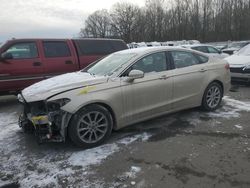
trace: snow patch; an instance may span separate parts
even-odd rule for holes
[[[206,114],[210,117],[221,118],[225,118],[227,119],[240,117],[240,111],[245,111],[249,112],[250,110],[250,102],[245,102],[233,99],[227,96],[226,95],[223,99],[223,100],[225,103],[222,108],[219,109],[214,112],[210,112]]]
[[[97,164],[98,164],[112,154],[118,151],[119,149],[119,147],[115,144],[107,144],[95,148],[73,153],[69,159],[68,158],[68,162],[72,165],[86,167],[90,165]]]
[[[12,177],[5,180],[0,179],[0,186],[4,185],[10,180],[13,182],[18,181],[21,187],[60,187],[64,181],[66,185],[71,185],[76,182],[79,182],[76,186],[83,187],[93,187],[93,182],[88,182],[87,176],[93,173],[88,169],[92,165],[98,165],[114,153],[119,151],[124,147],[136,141],[146,141],[150,136],[150,134],[144,133],[126,137],[108,144],[103,145],[98,147],[82,151],[62,150],[63,149],[58,150],[48,147],[36,146],[42,148],[31,152],[29,147],[21,146],[22,142],[26,142],[23,137],[26,135],[17,134],[20,130],[17,124],[18,117],[18,113],[0,113],[0,151],[1,155],[0,160],[0,168],[2,176],[1,178],[10,176]],[[102,183],[94,182],[95,185],[102,185]],[[133,168],[134,173],[139,169]],[[81,174],[81,178],[77,175],[74,174]],[[80,178],[77,181],[76,178]]]
[[[131,166],[130,171],[125,173],[129,178],[135,178],[137,173],[139,173],[141,170],[141,168],[136,166]]]
[[[126,137],[116,142],[119,144],[129,145],[130,144],[135,141],[139,139],[142,141],[147,141],[152,135],[148,133],[142,133],[144,134],[140,134],[130,137]]]
[[[106,159],[113,154],[121,149],[120,144],[128,145],[138,140],[145,140],[149,138],[149,136],[147,133],[140,134],[124,138],[115,142],[116,143],[102,145],[98,147],[81,151],[77,151],[72,153],[67,152],[65,155],[69,158],[62,161],[51,162],[56,154],[50,153],[47,157],[34,161],[35,164],[39,164],[37,165],[46,172],[42,173],[33,172],[29,173],[23,174],[20,175],[20,182],[23,187],[31,187],[38,184],[38,187],[48,185],[58,186],[58,181],[57,183],[59,177],[68,177],[67,180],[69,182],[75,180],[70,178],[73,177],[75,172],[72,168],[76,167],[80,169],[82,175],[85,176],[92,174],[94,172],[88,171],[90,166],[100,164]],[[136,173],[140,170],[134,166],[131,170],[131,175]],[[87,180],[83,183],[87,186],[84,187],[91,187],[92,185],[88,186]]]
[[[183,119],[183,120],[187,120],[190,124],[196,126],[203,122],[200,120],[207,118],[223,118],[227,119],[236,118],[240,117],[240,113],[241,111],[245,111],[250,112],[250,102],[246,102],[233,99],[227,96],[223,97],[224,105],[220,108],[213,112],[206,112],[208,113],[200,112],[193,112]],[[213,123],[217,125],[220,124],[222,124],[218,121],[216,121]]]
[[[241,130],[243,130],[243,127],[239,125],[234,125],[235,127]]]
[[[8,138],[16,134],[16,132],[20,130],[19,126],[16,124],[18,123],[17,120],[18,118],[17,113],[13,112],[15,113],[0,113],[0,130],[1,128],[0,135],[0,140],[5,140],[3,139]]]
[[[233,99],[227,96],[226,96],[223,98],[227,105],[228,105],[241,111],[245,111],[249,112],[250,110],[250,102],[246,102]]]
[[[82,151],[76,152],[73,153],[68,160],[68,163],[72,165],[86,167],[91,165],[95,165],[101,163],[101,161],[107,158],[107,157],[120,150],[119,144],[128,145],[138,140],[140,140],[145,141],[149,139],[150,135],[151,134],[145,133],[141,134],[139,134],[121,139],[115,142],[116,143],[102,145],[98,147]]]

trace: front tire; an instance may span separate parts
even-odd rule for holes
[[[202,108],[207,111],[213,111],[217,109],[220,105],[222,100],[223,95],[223,91],[221,85],[216,82],[212,82],[214,83],[209,84],[204,93],[202,101]]]
[[[97,146],[103,143],[110,135],[112,130],[113,124],[112,116],[111,115],[109,111],[105,108],[99,105],[89,105],[79,110],[73,117],[73,118],[70,123],[68,131],[69,131],[69,136],[74,143],[79,146],[82,147],[88,148]]]

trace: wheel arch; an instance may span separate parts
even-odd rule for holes
[[[117,129],[117,121],[115,113],[111,106],[103,102],[99,102],[99,101],[97,102],[89,103],[83,106],[77,110],[74,114],[78,112],[80,110],[87,107],[88,106],[94,105],[98,105],[108,110],[108,111],[111,115],[113,123],[113,125],[112,129],[115,130]],[[71,120],[73,117],[72,115]]]
[[[224,86],[222,82],[220,80],[216,79],[212,81],[207,85],[210,85],[212,83],[217,83],[221,86],[222,90],[222,98],[224,95]]]
[[[204,97],[206,93],[207,88],[212,84],[215,83],[221,86],[222,96],[223,98],[224,94],[224,87],[223,82],[219,81],[221,80],[215,79],[210,82],[209,83],[205,88],[203,95],[202,94],[202,99],[200,104],[201,104],[202,109],[205,109],[206,110],[203,106]]]

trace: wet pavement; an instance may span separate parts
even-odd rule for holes
[[[49,143],[38,145],[33,135],[25,135],[17,126],[17,118],[21,109],[14,97],[10,96],[0,97],[0,148],[0,186],[7,185],[11,187],[115,187],[135,187],[140,188],[155,187],[160,188],[173,187],[250,187],[250,86],[234,86],[231,92],[224,98],[222,107],[214,112],[204,112],[197,108],[176,113],[141,123],[113,132],[110,140],[105,144],[96,148],[85,150],[75,147],[71,142],[63,143]]]

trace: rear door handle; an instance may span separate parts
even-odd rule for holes
[[[33,62],[33,66],[41,66],[43,64],[40,62]]]
[[[161,75],[159,79],[164,80],[168,78],[166,75],[162,75],[162,77]]]
[[[72,64],[74,63],[70,60],[68,60],[64,62],[66,63],[64,64]]]
[[[208,70],[204,69],[200,69],[199,73],[200,72],[206,72]]]
[[[0,74],[0,77],[9,76],[11,74]]]

